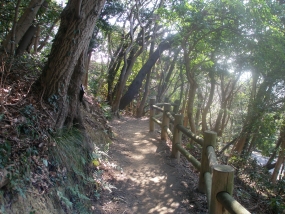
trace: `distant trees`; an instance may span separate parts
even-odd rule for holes
[[[50,35],[55,25],[58,20],[60,8],[59,6],[52,2],[41,0],[31,0],[30,2],[18,0],[15,8],[8,2],[2,2],[2,10],[3,24],[6,24],[6,28],[3,28],[5,25],[3,25],[1,30],[3,34],[7,36],[2,37],[2,47],[4,51],[10,54],[20,54],[25,51],[29,51],[34,44],[34,51],[36,52],[41,49],[46,45]],[[15,16],[10,16],[12,12]],[[45,36],[40,40],[40,36]],[[43,26],[48,27],[44,30]],[[41,25],[43,33],[41,33]]]

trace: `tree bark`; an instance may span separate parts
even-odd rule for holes
[[[55,128],[60,129],[64,126],[67,118],[71,118],[66,121],[72,121],[73,116],[70,113],[69,109],[76,111],[75,110],[77,109],[70,104],[77,106],[76,103],[80,101],[71,93],[79,93],[79,86],[81,79],[73,74],[74,72],[78,72],[78,68],[74,69],[77,64],[77,68],[82,61],[78,62],[83,53],[83,51],[87,49],[98,17],[105,2],[105,0],[100,0],[96,1],[90,0],[83,0],[81,4],[81,11],[82,17],[78,19],[76,12],[77,2],[76,0],[70,0],[64,9],[61,15],[61,23],[57,34],[54,41],[48,61],[39,80],[41,84],[44,99],[48,101],[51,97],[55,98],[57,110],[55,117]],[[76,77],[75,80],[71,78]],[[72,91],[73,88],[76,91]]]
[[[157,49],[151,56],[148,60],[143,66],[140,70],[135,78],[129,87],[127,91],[123,96],[121,99],[120,106],[119,104],[119,109],[124,109],[134,98],[137,93],[138,95],[139,89],[140,89],[142,85],[142,81],[143,81],[147,73],[151,71],[151,69],[158,59],[163,52],[171,47],[171,43],[170,41],[167,41],[160,43]]]
[[[68,112],[64,125],[65,127],[70,128],[73,126],[79,129],[84,129],[83,125],[83,121],[80,109],[79,94],[80,85],[82,81],[82,77],[84,76],[85,66],[86,68],[87,55],[87,51],[83,51],[81,54],[75,67],[72,75],[71,82],[68,89],[68,94],[67,94],[70,99],[70,100],[68,108]]]

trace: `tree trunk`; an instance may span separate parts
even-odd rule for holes
[[[137,109],[137,118],[139,118],[143,116],[144,108],[149,92],[150,76],[151,76],[150,73],[151,75],[150,71],[147,75],[147,76],[145,84],[145,90],[143,94],[143,97],[138,108]]]
[[[272,174],[271,179],[272,183],[274,183],[275,184],[277,180],[278,175],[282,164],[284,164],[284,160],[285,144],[285,139],[284,139],[282,148],[279,152],[279,155],[276,163],[275,166],[274,170]]]
[[[276,156],[278,150],[282,142],[280,137],[279,136],[277,143],[276,141],[276,145],[273,151],[273,152],[268,160],[268,161],[265,166],[268,170],[270,170],[269,168],[271,167],[272,163]]]
[[[194,117],[194,103],[196,92],[198,87],[197,87],[196,83],[192,84],[190,82],[190,87],[188,101],[187,115],[188,117],[190,128],[191,131],[195,134],[196,134],[196,129]]]
[[[87,54],[87,58],[85,68],[83,82],[82,80],[84,88],[87,90],[88,84],[88,73],[90,65],[91,58],[92,54],[92,52],[88,52]]]
[[[70,109],[75,112],[78,100],[75,93],[79,93],[79,86],[81,79],[77,76],[79,71],[78,67],[81,63],[83,58],[79,60],[80,57],[82,57],[83,51],[87,49],[98,17],[105,2],[105,0],[100,0],[96,1],[90,0],[82,0],[81,8],[81,18],[78,18],[75,12],[78,5],[76,0],[70,0],[64,9],[61,15],[61,23],[53,44],[51,51],[50,56],[41,76],[40,79],[41,86],[44,99],[48,101],[52,98],[55,100],[54,105],[57,111],[55,117],[55,128],[59,129],[63,127],[65,123],[73,120],[74,116],[70,114]],[[72,97],[70,93],[74,93]]]
[[[167,91],[167,89],[169,86],[171,77],[175,67],[179,53],[181,50],[182,49],[177,49],[174,53],[174,57],[171,62],[167,62],[167,64],[166,66],[170,68],[168,70],[167,68],[167,73],[165,77],[166,78],[161,78],[161,81],[160,86],[159,86],[157,95],[159,99],[157,100],[161,100],[164,95]],[[169,65],[170,63],[170,67]],[[166,71],[165,72],[166,74]]]
[[[37,26],[31,25],[21,40],[18,47],[17,47],[16,51],[16,55],[22,55],[25,51],[26,50],[27,50],[29,45],[31,44],[35,33],[37,28],[35,27]]]
[[[280,136],[281,146],[281,150],[279,151],[279,155],[273,172],[272,175],[271,179],[272,183],[276,183],[279,172],[282,164],[284,164],[284,160],[285,146],[285,116],[283,119],[283,122],[280,129]]]
[[[211,86],[210,92],[209,96],[208,101],[204,109],[203,108],[202,119],[202,132],[206,131],[208,129],[207,126],[206,117],[208,113],[209,109],[210,111],[210,107],[212,104],[214,95],[215,87],[215,81],[214,76],[211,72],[209,75],[210,76]]]
[[[59,18],[57,18],[53,23],[49,29],[45,38],[41,43],[40,41],[40,44],[37,50],[39,52],[41,51],[43,47],[46,47],[44,46],[48,43],[50,36],[50,35],[56,25],[56,24],[59,20]]]
[[[84,129],[83,125],[82,114],[81,116],[79,97],[79,91],[82,80],[82,78],[84,75],[85,68],[87,59],[87,54],[84,50],[81,54],[75,67],[72,75],[71,82],[68,89],[68,94],[67,94],[71,102],[69,102],[68,113],[64,124],[67,128],[71,128],[73,126],[79,129]]]
[[[267,103],[270,96],[272,84],[273,83],[266,78],[261,84],[257,93],[256,98],[251,100],[249,104],[247,116],[243,126],[243,128],[240,134],[240,136],[235,145],[233,148],[233,153],[240,155],[244,148],[244,146],[254,130],[257,128],[255,128],[263,115],[265,110],[263,106]],[[255,97],[255,93],[252,93],[252,98]]]
[[[203,104],[204,100],[202,92],[200,88],[198,88],[197,91],[197,110],[195,116],[195,126],[197,131],[199,128],[199,123],[201,115],[202,109]]]
[[[21,1],[22,0],[18,0],[16,6],[15,10],[15,14],[11,31],[9,32],[11,34],[9,39],[8,37],[9,33],[6,37],[3,41],[2,44],[5,49],[6,47],[6,52],[10,52],[10,53],[14,54],[15,48],[16,47],[15,42],[15,37],[17,25],[17,22],[19,13],[19,9]]]
[[[36,30],[36,34],[34,44],[34,52],[32,53],[37,54],[38,46],[40,34],[41,29],[39,24],[37,24]]]
[[[129,87],[127,91],[123,96],[121,99],[120,106],[119,104],[119,109],[124,109],[134,98],[137,93],[138,95],[139,89],[140,89],[142,85],[142,81],[143,81],[147,73],[151,71],[151,69],[160,56],[163,52],[171,47],[171,43],[169,41],[160,43],[157,49],[151,56],[148,60],[143,66],[140,70],[135,78]]]
[[[187,83],[187,87],[185,95],[183,101],[182,105],[181,112],[184,118],[183,119],[183,125],[184,127],[188,127],[188,119],[186,110],[187,106],[187,100],[189,96],[190,91],[190,87],[189,83]]]
[[[44,0],[31,0],[28,6],[25,10],[23,14],[18,21],[15,30],[15,38],[13,38],[14,36],[13,29],[10,31],[6,37],[3,42],[3,46],[8,53],[10,53],[13,51],[11,46],[11,42],[12,43],[16,46],[23,37],[26,32],[30,26],[31,26],[36,15],[38,11],[42,4],[43,4]]]
[[[121,65],[123,57],[127,47],[126,45],[121,44],[117,49],[113,56],[111,57],[111,61],[109,65],[108,70],[107,82],[108,88],[107,101],[109,105],[111,105],[113,101],[113,88],[115,77]],[[111,50],[110,52],[110,57],[111,55]]]

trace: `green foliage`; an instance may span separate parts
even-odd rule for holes
[[[91,160],[90,156],[85,144],[83,144],[84,140],[82,133],[79,130],[74,129],[70,130],[64,130],[58,135],[53,138],[56,143],[56,148],[50,150],[52,158],[53,159],[49,161],[49,165],[54,168],[55,171],[57,171],[57,176],[52,179],[55,185],[60,183],[63,186],[61,191],[57,191],[57,195],[61,202],[69,209],[83,209],[78,207],[80,203],[85,203],[85,200],[91,200],[82,192],[85,192],[83,188],[84,187],[91,184],[92,188],[96,188],[94,179],[93,179],[86,173],[85,169],[87,165]],[[61,170],[65,168],[67,170]]]
[[[26,189],[30,186],[31,182],[31,169],[33,165],[31,158],[32,155],[38,155],[38,153],[37,148],[33,147],[28,147],[26,150],[19,154],[19,160],[17,165],[13,165],[13,164],[7,166],[6,164],[5,168],[7,169],[8,173],[8,180],[9,178],[8,189],[9,189],[18,193],[23,197],[25,197],[25,193]],[[43,167],[39,165],[38,167],[38,171],[42,171]]]
[[[92,201],[92,196],[97,198],[100,196],[99,191],[99,183],[101,188],[110,189],[114,187],[102,179],[102,171],[98,170],[92,172],[88,172],[87,168],[89,168],[94,158],[103,160],[103,157],[108,155],[104,152],[108,150],[108,145],[103,151],[94,145],[95,149],[90,143],[85,143],[86,139],[81,131],[76,129],[72,129],[68,130],[64,130],[59,134],[52,138],[56,142],[56,146],[50,150],[51,159],[47,161],[50,168],[51,167],[57,172],[57,176],[52,179],[54,186],[60,185],[62,189],[57,191],[57,196],[64,205],[69,209],[73,209],[80,213],[90,213],[89,211]]]
[[[39,134],[37,124],[37,115],[34,108],[32,104],[28,104],[30,105],[27,105],[23,108],[20,110],[21,114],[25,117],[25,120],[17,126],[18,134],[19,136],[21,133],[29,136],[33,139],[35,139],[39,138]]]
[[[12,64],[14,69],[19,69],[27,71],[30,71],[27,73],[25,73],[23,78],[28,77],[34,77],[32,78],[38,77],[44,66],[44,60],[46,60],[39,55],[32,55],[27,53],[23,53],[25,54],[13,58],[13,62]],[[9,59],[6,63],[10,63]]]
[[[3,1],[1,2],[0,13],[0,41],[3,41],[4,37],[8,34],[9,31],[12,27],[12,22],[13,24],[15,5],[17,4],[17,0],[11,0],[9,1]],[[24,8],[28,5],[29,1],[27,0],[23,0],[22,2],[21,0],[20,8]],[[24,12],[21,10],[18,12],[21,14]]]
[[[268,199],[266,202],[272,210],[272,213],[282,213],[285,207],[284,194],[285,182],[284,178],[280,180],[278,180],[276,184],[272,184],[270,180],[270,176],[271,176],[266,168],[260,166],[255,159],[249,158],[245,163],[244,167],[239,170],[238,172],[242,177],[247,176],[244,181],[247,183],[249,179],[251,184],[252,188],[248,188],[246,192],[238,189],[237,194],[241,197],[247,198],[259,194],[259,192],[266,192]]]
[[[261,149],[262,154],[266,156],[270,156],[272,153],[275,146],[275,142],[277,141],[278,137],[279,136],[275,133],[278,133],[282,121],[275,118],[279,114],[273,113],[267,113],[258,124],[259,128],[258,136],[256,140],[257,147],[260,151]]]
[[[111,108],[107,103],[103,102],[101,103],[101,107],[104,113],[104,116],[107,117],[105,118],[109,120],[113,118],[111,117],[113,116],[111,110]]]

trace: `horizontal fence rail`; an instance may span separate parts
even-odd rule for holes
[[[203,138],[196,135],[182,125],[183,116],[181,114],[177,114],[179,107],[179,102],[176,100],[174,104],[166,103],[155,103],[155,98],[150,98],[150,111],[149,128],[150,132],[154,131],[155,123],[161,127],[161,140],[165,140],[170,139],[172,143],[171,155],[179,160],[181,153],[199,172],[199,180],[198,189],[206,194],[208,207],[210,214],[222,214],[226,213],[241,214],[246,214],[251,213],[232,197],[234,184],[234,168],[227,165],[220,165],[217,160],[215,151],[216,141],[216,133],[211,131],[205,131]],[[202,147],[201,154],[201,161],[199,161],[186,150],[181,144],[182,134],[191,139]],[[156,111],[161,113],[156,115]],[[172,105],[173,107],[173,111],[171,111]],[[162,120],[158,119],[162,117]]]

